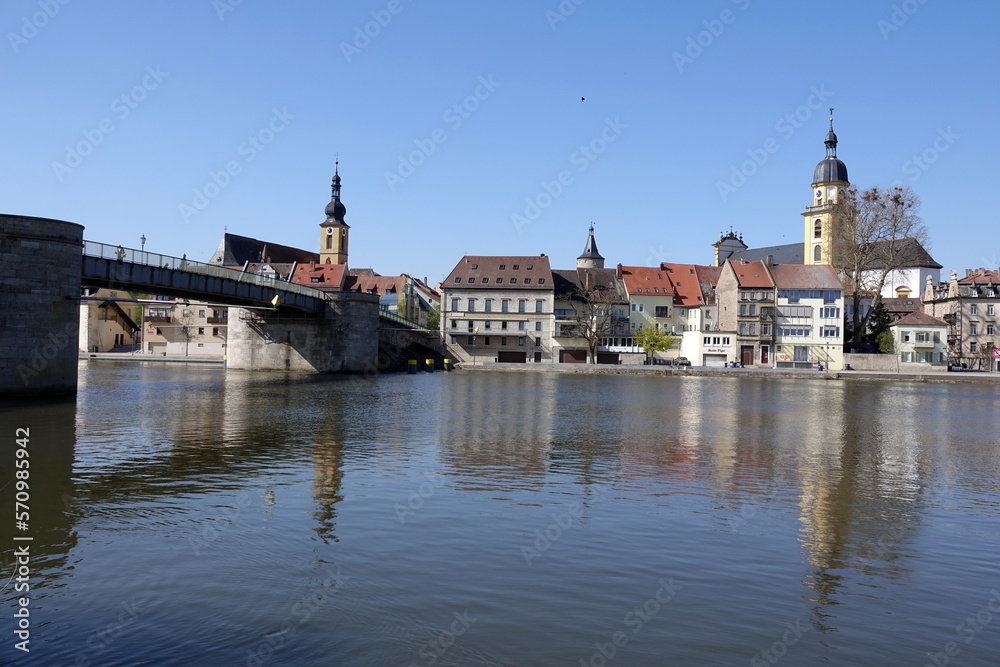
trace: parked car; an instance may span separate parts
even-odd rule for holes
[[[682,356],[671,360],[670,361],[671,364],[677,366],[691,366],[691,362],[687,358]]]

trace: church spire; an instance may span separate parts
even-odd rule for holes
[[[829,120],[830,124],[830,129],[825,139],[826,153],[827,158],[836,158],[836,149],[838,142],[838,140],[833,127],[833,116],[834,108],[830,108],[830,116]]]
[[[598,251],[596,241],[594,237],[594,226],[592,220],[589,225],[588,238],[583,252],[577,259],[577,264],[578,268],[604,268],[604,263],[605,259]]]
[[[325,209],[326,219],[322,224],[324,225],[334,223],[346,225],[344,218],[346,214],[346,208],[341,201],[341,179],[339,175],[339,158],[335,163],[335,174],[332,180],[332,196],[331,200]]]

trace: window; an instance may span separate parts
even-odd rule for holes
[[[459,311],[459,299],[457,298],[452,298],[451,301],[451,310],[454,311]]]
[[[506,336],[502,336],[501,339],[501,346],[506,346],[507,344],[507,338]]]
[[[538,278],[538,284],[541,285],[545,283],[545,278]]]
[[[535,323],[535,330],[537,331],[541,331],[542,329],[542,322],[540,321],[536,322]]]
[[[492,309],[493,299],[489,298],[485,299],[485,312],[492,312]]]
[[[198,335],[204,335],[204,327],[198,327]]]
[[[995,314],[995,309],[994,305],[987,305],[987,315],[992,316]]]
[[[484,323],[484,329],[488,329],[487,330],[491,329],[491,324],[493,323],[489,320],[485,320]]]
[[[820,329],[820,337],[827,338],[835,338],[839,337],[840,333],[840,328],[837,326],[821,326]]]
[[[927,332],[921,331],[916,333],[916,342],[921,343],[931,342],[931,335]]]
[[[467,337],[467,341],[469,345],[474,345],[475,341],[475,336],[473,335]]]
[[[740,323],[739,326],[739,335],[744,336],[746,335],[746,323]]]
[[[469,320],[468,323],[468,329],[467,329],[469,333],[474,333],[474,320]]]
[[[637,312],[637,305],[636,303],[632,303],[631,306],[631,311],[633,312]]]
[[[524,346],[525,342],[525,337],[519,337],[518,340],[518,345],[520,346]]]
[[[993,324],[987,324],[986,327],[986,334],[992,337],[995,333],[995,329]]]
[[[786,337],[805,337],[809,336],[811,332],[811,328],[807,327],[794,327],[790,326],[788,327],[778,327],[777,331],[779,336]]]
[[[539,337],[535,337],[535,345],[536,347],[540,347],[541,345],[541,338]]]
[[[969,328],[969,334],[974,336],[979,334],[978,333],[978,327],[977,323],[970,323]]]
[[[638,306],[638,312],[644,312],[644,305],[643,303],[639,303]]]
[[[470,284],[472,284],[475,282],[475,278],[473,277],[469,277],[467,282]]]
[[[903,331],[902,336],[903,343],[904,342],[910,342],[911,340],[911,332],[909,331]]]
[[[756,304],[750,304],[748,308],[748,314],[751,316],[755,316],[757,307]]]
[[[160,327],[156,327],[156,335],[163,335],[162,328]]]
[[[219,327],[213,327],[212,335],[214,336],[218,336],[220,335],[219,331]]]
[[[499,270],[501,270],[501,271],[506,269],[506,265],[502,264],[500,265],[499,266]]]
[[[519,265],[515,264],[512,267],[513,270],[515,271],[519,270]]]
[[[454,319],[452,319],[451,322],[451,328],[457,328],[458,321]]]
[[[501,284],[503,282],[503,278],[502,277],[498,277],[494,280],[497,284]]]
[[[491,344],[491,337],[489,336],[485,336],[484,339],[484,345],[488,346],[489,345]]]
[[[813,261],[817,263],[821,262],[822,256],[822,245],[815,245],[813,253]]]
[[[912,352],[908,351],[902,353],[902,360],[904,363],[908,363],[912,361]]]
[[[751,323],[748,328],[748,334],[751,335],[756,335],[756,328],[755,324]]]
[[[454,281],[456,283],[461,283],[461,277],[459,277],[457,276]]]
[[[654,311],[654,316],[658,318],[669,318],[669,306],[655,306]]]
[[[516,277],[512,277],[509,279],[509,283],[512,284],[516,284],[517,280],[517,278]]]
[[[204,318],[205,316],[205,310],[203,309],[199,309],[198,313],[199,313],[198,317]]]
[[[531,284],[531,278],[524,278],[524,284],[527,285]]]
[[[522,313],[526,312],[526,308],[527,300],[525,299],[520,299],[518,303],[518,312]]]
[[[525,324],[527,324],[523,321],[519,321],[521,322],[518,322],[518,329],[521,330],[525,330]]]
[[[820,310],[820,317],[826,319],[831,319],[840,318],[840,309],[836,307],[821,307]]]
[[[814,226],[814,238],[822,238],[822,223],[821,219],[816,219]]]
[[[475,307],[476,299],[472,298],[469,298],[468,301],[468,309],[467,307],[468,312],[473,312],[475,311]]]
[[[761,334],[764,336],[769,336],[771,332],[771,328],[770,325],[766,324],[762,324],[761,329]]]
[[[970,352],[973,354],[977,353],[978,349],[978,345],[977,342],[970,342]]]
[[[501,311],[504,312],[508,312],[509,310],[509,304],[510,300],[508,299],[502,299],[501,304]]]
[[[451,335],[451,344],[455,345],[456,344],[458,343],[458,336],[454,335]]]
[[[508,324],[507,321],[502,321],[501,324],[501,328],[502,330],[506,330],[508,328]]]
[[[543,300],[536,300],[535,303],[535,313],[539,313],[543,312],[544,302]]]
[[[973,315],[977,315],[978,313],[978,306],[977,304],[974,304],[970,305],[970,314]]]

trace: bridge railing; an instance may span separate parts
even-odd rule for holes
[[[178,258],[137,249],[84,240],[83,254],[88,256],[131,263],[190,272],[243,282],[299,294],[323,300],[325,294],[320,290],[310,287],[228,268],[190,260],[185,257]]]

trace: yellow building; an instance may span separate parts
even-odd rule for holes
[[[837,265],[838,259],[836,245],[838,219],[836,215],[836,206],[850,185],[846,166],[836,155],[838,140],[833,128],[832,108],[831,110],[830,129],[825,139],[826,155],[815,168],[812,185],[812,200],[803,214],[804,228],[803,263]]]
[[[92,353],[109,352],[116,348],[123,349],[138,344],[140,327],[136,322],[140,317],[139,308],[128,292],[103,288],[87,293],[80,306],[80,320],[79,351]]]

